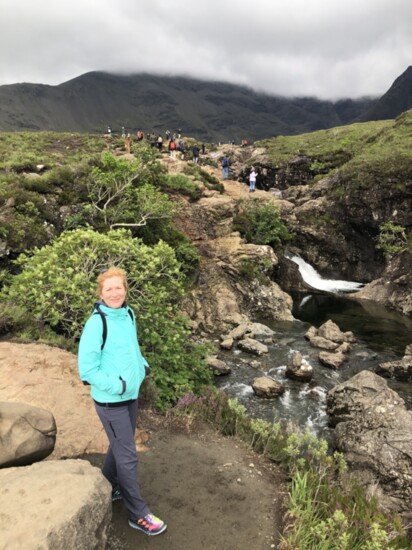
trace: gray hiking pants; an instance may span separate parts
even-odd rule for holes
[[[151,512],[141,496],[138,480],[138,458],[134,438],[138,412],[137,399],[130,404],[118,407],[106,407],[95,404],[95,408],[107,435],[110,443],[103,467],[103,473],[114,488],[118,486],[120,490],[125,504],[129,511],[131,519],[135,520]]]

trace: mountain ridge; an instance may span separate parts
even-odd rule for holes
[[[359,119],[381,101],[377,98],[347,99],[331,101],[308,97],[289,98],[255,91],[250,88],[223,82],[198,80],[181,76],[169,77],[145,73],[126,75],[92,71],[55,86],[25,83],[0,86],[0,131],[46,130],[102,133],[110,125],[114,131],[120,131],[122,126],[133,132],[139,129],[149,132],[162,132],[166,129],[176,130],[181,127],[184,133],[208,141],[239,141],[244,138],[252,140],[278,135],[291,135],[344,125]]]

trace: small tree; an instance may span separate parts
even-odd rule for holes
[[[170,219],[176,211],[176,205],[169,200],[167,196],[156,189],[152,184],[146,183],[140,184],[139,179],[144,171],[144,163],[142,159],[131,162],[122,158],[116,158],[110,153],[103,153],[101,166],[93,168],[87,185],[89,198],[93,209],[102,215],[104,225],[108,228],[121,227],[140,227],[146,225],[150,219]]]

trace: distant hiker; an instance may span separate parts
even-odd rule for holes
[[[222,168],[222,176],[224,180],[228,179],[229,175],[229,160],[227,156],[224,156],[221,162]]]
[[[178,130],[178,137],[180,140],[181,136],[182,131],[180,127]]]
[[[243,140],[242,141],[242,147],[247,147],[248,143],[248,141],[249,140],[245,139]]]
[[[192,147],[193,161],[196,164],[200,163],[199,162],[199,156],[200,150],[198,146],[196,145]]]
[[[110,136],[112,132],[111,126],[109,124],[107,128],[107,132]]]
[[[161,135],[159,135],[157,141],[157,145],[160,152],[162,151],[163,145],[163,139]]]
[[[203,143],[202,142],[201,148],[202,154],[205,154],[206,150],[205,148],[205,144]]]
[[[170,130],[166,130],[165,133],[166,139],[169,140],[170,138],[170,134],[171,134]]]
[[[176,149],[176,145],[175,141],[171,140],[170,139],[169,146],[170,158],[174,160],[175,158]]]
[[[147,504],[141,495],[138,477],[138,457],[134,438],[138,413],[138,397],[141,384],[151,369],[141,352],[136,334],[136,322],[134,312],[126,303],[128,288],[126,273],[121,269],[112,266],[97,277],[97,294],[99,298],[94,311],[85,324],[80,340],[78,355],[78,367],[81,380],[91,388],[90,394],[94,402],[95,409],[109,440],[109,447],[104,462],[102,471],[112,488],[112,501],[122,500],[129,512],[129,525],[151,536],[163,533],[168,527],[163,521],[152,514]]]
[[[255,170],[253,166],[249,175],[249,192],[255,192],[256,184],[257,172],[256,174]]]
[[[177,150],[180,151],[181,155],[181,160],[184,160],[185,152],[185,148],[186,144],[185,144],[184,140],[180,140],[178,143],[178,145]]]
[[[126,127],[122,126],[122,138],[125,139],[126,137],[126,133],[125,128]]]

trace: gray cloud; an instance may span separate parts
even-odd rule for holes
[[[160,74],[186,75],[198,78],[227,81],[250,86],[261,91],[288,96],[315,95],[322,98],[354,97],[383,94],[395,79],[411,64],[412,44],[412,3],[408,0],[310,0],[236,0],[211,0],[193,3],[183,0],[140,0],[61,0],[57,2],[50,0],[2,0],[2,16],[0,22],[0,84],[20,82],[38,82],[54,85],[93,70],[129,73],[145,71]]]

